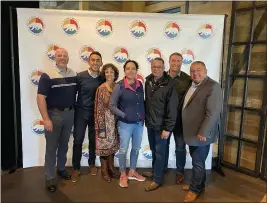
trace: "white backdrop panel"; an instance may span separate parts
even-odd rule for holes
[[[182,70],[189,73],[190,64],[195,60],[200,60],[206,63],[209,76],[219,82],[221,53],[224,21],[224,15],[181,15],[138,13],[109,12],[73,11],[31,9],[17,9],[18,21],[19,54],[20,74],[22,136],[23,144],[23,167],[39,166],[44,164],[45,147],[44,128],[36,102],[36,96],[39,79],[42,72],[54,67],[54,52],[59,47],[63,47],[68,50],[70,58],[69,67],[78,72],[88,69],[87,60],[92,50],[97,50],[102,54],[104,63],[114,63],[120,70],[120,80],[123,76],[123,63],[129,58],[137,61],[140,66],[139,76],[140,80],[151,73],[149,60],[158,56],[164,58],[168,71],[168,58],[171,53],[176,52],[182,53],[184,58]],[[148,142],[146,129],[144,129],[143,139],[137,166],[142,167],[151,167],[151,155]],[[169,167],[175,168],[175,146],[173,136],[170,144]],[[87,165],[88,149],[88,140],[86,135],[83,147],[82,165]],[[70,137],[67,166],[71,164],[73,137]],[[211,170],[212,150],[211,150],[206,162],[206,168]],[[191,168],[191,156],[187,154],[186,168]],[[126,159],[129,166],[129,152]],[[96,164],[100,165],[98,157]],[[119,160],[116,159],[116,166]]]

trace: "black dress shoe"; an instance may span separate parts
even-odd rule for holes
[[[64,171],[57,170],[57,174],[62,178],[68,180],[72,179],[71,178],[71,175],[66,171],[68,170],[62,170]]]
[[[51,185],[47,187],[47,190],[50,192],[55,192],[56,190],[56,185]]]
[[[169,172],[168,168],[165,168],[163,171],[164,173],[168,173]]]
[[[50,180],[47,180],[46,183],[46,189],[50,192],[55,192],[57,188],[56,184],[54,179]]]

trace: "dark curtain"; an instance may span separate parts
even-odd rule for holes
[[[39,1],[28,1],[23,2],[15,1],[10,2],[6,1],[1,1],[1,106],[1,151],[1,168],[5,170],[10,169],[16,168],[16,162],[18,165],[18,167],[22,167],[22,147],[21,124],[20,97],[19,74],[19,69],[18,46],[17,25],[16,8],[39,8]],[[14,82],[12,77],[11,42],[12,37],[14,44],[14,67],[15,77]],[[16,100],[14,106],[13,97],[13,84],[15,87],[15,96]],[[10,19],[10,7],[12,7],[13,15],[13,19],[11,23]],[[17,123],[17,136],[16,136],[14,124],[15,119]],[[13,25],[13,33],[10,32],[10,25]],[[15,116],[14,107],[16,107],[16,114]],[[16,158],[16,148],[18,153]],[[16,142],[16,137],[17,139],[17,145]]]

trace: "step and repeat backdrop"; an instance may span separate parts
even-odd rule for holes
[[[45,148],[44,125],[36,103],[37,88],[41,74],[48,69],[54,68],[55,50],[61,47],[67,49],[70,58],[68,67],[78,72],[88,69],[88,57],[93,50],[98,51],[102,54],[104,63],[112,63],[118,67],[120,71],[119,79],[123,78],[123,64],[128,59],[136,60],[140,66],[138,78],[144,84],[145,77],[151,73],[150,63],[153,58],[160,57],[164,59],[166,65],[165,70],[169,69],[168,63],[169,55],[174,52],[180,52],[183,56],[183,63],[182,70],[189,73],[190,64],[197,59],[206,62],[209,76],[219,82],[224,19],[224,15],[198,15],[135,13],[113,12],[72,11],[34,9],[22,9],[17,9],[18,23],[19,56],[20,74],[22,138],[23,142],[23,167],[41,166],[44,164]],[[137,167],[151,167],[152,157],[147,138],[147,132],[145,127]],[[175,144],[172,136],[170,145],[169,168],[175,168]],[[88,151],[88,140],[86,135],[83,146],[82,165],[87,165]],[[73,137],[71,136],[69,143],[69,147],[67,165],[71,166]],[[211,170],[212,150],[211,150],[206,162],[206,168]],[[186,168],[191,168],[191,157],[187,152]],[[129,152],[126,162],[129,166]],[[100,164],[98,156],[95,163]],[[114,164],[118,165],[117,157]]]

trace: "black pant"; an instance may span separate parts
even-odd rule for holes
[[[176,174],[179,175],[183,175],[184,173],[184,169],[186,161],[186,147],[185,142],[183,136],[182,130],[176,127],[175,128],[173,131],[173,133],[175,144],[176,164]],[[165,168],[166,169],[168,168],[169,150],[170,141],[171,135],[170,135],[168,139],[168,145],[166,151]]]
[[[192,158],[192,167],[193,165],[192,171],[192,175],[190,187],[190,191],[197,193],[201,192],[205,187],[206,176],[205,163],[207,157],[209,153],[210,147],[210,145],[205,145],[207,146],[189,146],[189,148],[190,154]]]
[[[89,153],[88,164],[91,165],[95,165],[95,157],[96,159],[95,150],[95,136],[94,121],[94,117],[93,113],[86,115],[82,112],[81,112],[77,110],[75,111],[74,124],[74,131],[73,135],[74,139],[73,148],[73,155],[72,162],[74,171],[75,170],[80,170],[81,165],[80,165],[82,153],[82,147],[85,135],[86,128],[88,127]]]

